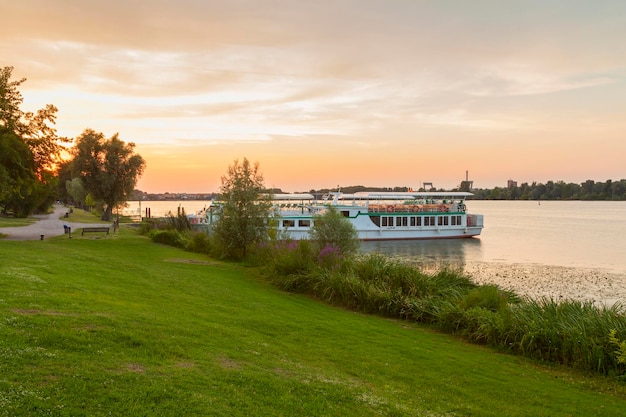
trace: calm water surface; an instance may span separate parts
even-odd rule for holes
[[[626,273],[626,202],[572,201],[522,201],[469,201],[467,205],[470,212],[484,214],[485,227],[479,238],[455,240],[367,242],[362,243],[363,250],[410,257],[426,261],[435,261],[454,264],[462,264],[467,261],[539,264],[598,269],[619,273]]]
[[[469,212],[484,214],[485,227],[479,238],[450,240],[362,242],[362,249],[367,252],[378,252],[410,257],[420,261],[445,263],[462,265],[466,262],[490,262],[539,264],[598,269],[619,273],[626,273],[626,202],[582,201],[538,201],[468,201]],[[176,213],[178,207],[183,207],[187,213],[193,213],[208,205],[209,201],[143,201],[139,212],[139,202],[133,201],[125,212],[145,215],[145,209],[150,207],[152,217],[162,217],[169,211]]]

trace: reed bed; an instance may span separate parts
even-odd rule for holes
[[[476,343],[488,345],[503,351],[550,363],[561,364],[581,370],[625,378],[626,366],[620,359],[625,354],[618,349],[626,338],[626,314],[622,305],[607,307],[573,300],[533,299],[523,298],[510,291],[506,291],[493,284],[479,285],[461,271],[446,268],[433,272],[426,272],[404,261],[373,254],[346,258],[332,267],[318,265],[310,247],[304,250],[296,244],[274,252],[268,263],[269,274],[276,286],[288,291],[310,294],[324,301],[358,311],[430,324],[441,330],[456,334]]]

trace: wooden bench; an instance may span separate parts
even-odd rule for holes
[[[107,236],[109,233],[109,231],[110,227],[106,226],[104,227],[86,227],[82,228],[82,232],[81,235],[84,235],[84,233],[89,232],[106,232]]]

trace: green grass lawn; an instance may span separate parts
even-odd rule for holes
[[[306,297],[280,292],[259,278],[257,270],[220,262],[154,243],[123,227],[121,234],[104,237],[51,238],[45,241],[0,241],[0,416],[252,416],[626,416],[626,387],[606,378],[585,376],[562,369],[547,368],[518,357],[499,354],[407,322],[383,319],[331,307]]]
[[[35,222],[37,219],[31,217],[27,218],[0,217],[0,230],[4,227],[18,227],[27,226]]]
[[[67,219],[67,220],[72,222],[89,223],[98,223],[102,222],[99,215],[94,212],[94,213],[81,209],[76,208],[72,208],[72,211]],[[60,219],[64,220],[66,219],[63,215]],[[110,221],[105,223],[111,223]]]

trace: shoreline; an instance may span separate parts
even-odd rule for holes
[[[572,300],[592,302],[597,305],[612,306],[618,303],[624,304],[626,297],[626,274],[615,273],[599,269],[570,267],[536,264],[507,263],[467,261],[462,270],[478,284],[496,284],[503,289],[510,290],[523,297],[527,297],[532,299],[549,298],[559,301]]]

